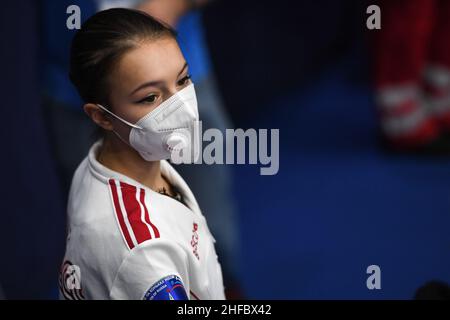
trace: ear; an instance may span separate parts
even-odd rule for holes
[[[108,114],[95,104],[91,103],[88,103],[83,106],[83,108],[85,112],[92,120],[95,123],[103,129],[112,131],[113,127],[112,123]]]

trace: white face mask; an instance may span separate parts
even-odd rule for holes
[[[166,159],[177,159],[178,164],[181,158],[185,160],[181,162],[193,162],[197,156],[198,147],[199,140],[198,138],[199,118],[195,91],[193,83],[189,85],[173,95],[164,101],[152,111],[133,124],[119,117],[101,105],[97,104],[101,109],[107,112],[119,120],[131,127],[129,138],[129,143],[114,131],[119,138],[132,147],[147,161],[154,161]]]

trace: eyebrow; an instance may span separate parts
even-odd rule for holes
[[[163,81],[151,81],[142,84],[135,89],[129,94],[132,95],[136,92],[144,88],[151,86],[156,86],[162,82]],[[187,62],[185,62],[182,68],[178,74],[177,77],[179,77],[188,66]]]

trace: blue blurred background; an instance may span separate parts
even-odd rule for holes
[[[201,21],[204,31],[204,45],[208,47],[208,57],[195,53],[196,47],[186,49],[188,62],[194,65],[199,57],[213,71],[226,111],[234,127],[280,129],[280,170],[276,176],[259,176],[259,165],[235,165],[231,167],[231,187],[236,209],[236,256],[227,262],[242,297],[260,299],[411,299],[419,287],[431,280],[450,282],[450,156],[388,152],[381,144],[373,83],[370,32],[366,27],[368,1],[323,0],[309,1],[253,1],[216,1],[180,21],[180,36],[189,42],[189,23]],[[66,28],[66,1],[19,1],[3,1],[0,20],[3,43],[0,62],[3,72],[0,82],[2,93],[2,142],[6,144],[1,161],[3,168],[2,203],[0,283],[3,299],[26,298],[52,299],[57,297],[57,275],[65,244],[65,191],[54,148],[54,141],[44,106],[48,88],[43,79],[48,61],[55,61],[67,53],[73,31]],[[368,290],[366,267],[377,264],[381,269],[381,290]],[[83,13],[93,11],[88,1],[70,1],[79,4]],[[51,41],[44,40],[52,30]],[[47,50],[54,43],[57,50]],[[55,57],[49,54],[61,50]]]

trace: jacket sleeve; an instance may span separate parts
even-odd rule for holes
[[[188,299],[189,294],[188,259],[186,252],[176,243],[163,239],[153,239],[155,240],[147,241],[132,249],[129,254],[123,261],[117,273],[110,292],[110,299],[151,300],[179,300]]]

